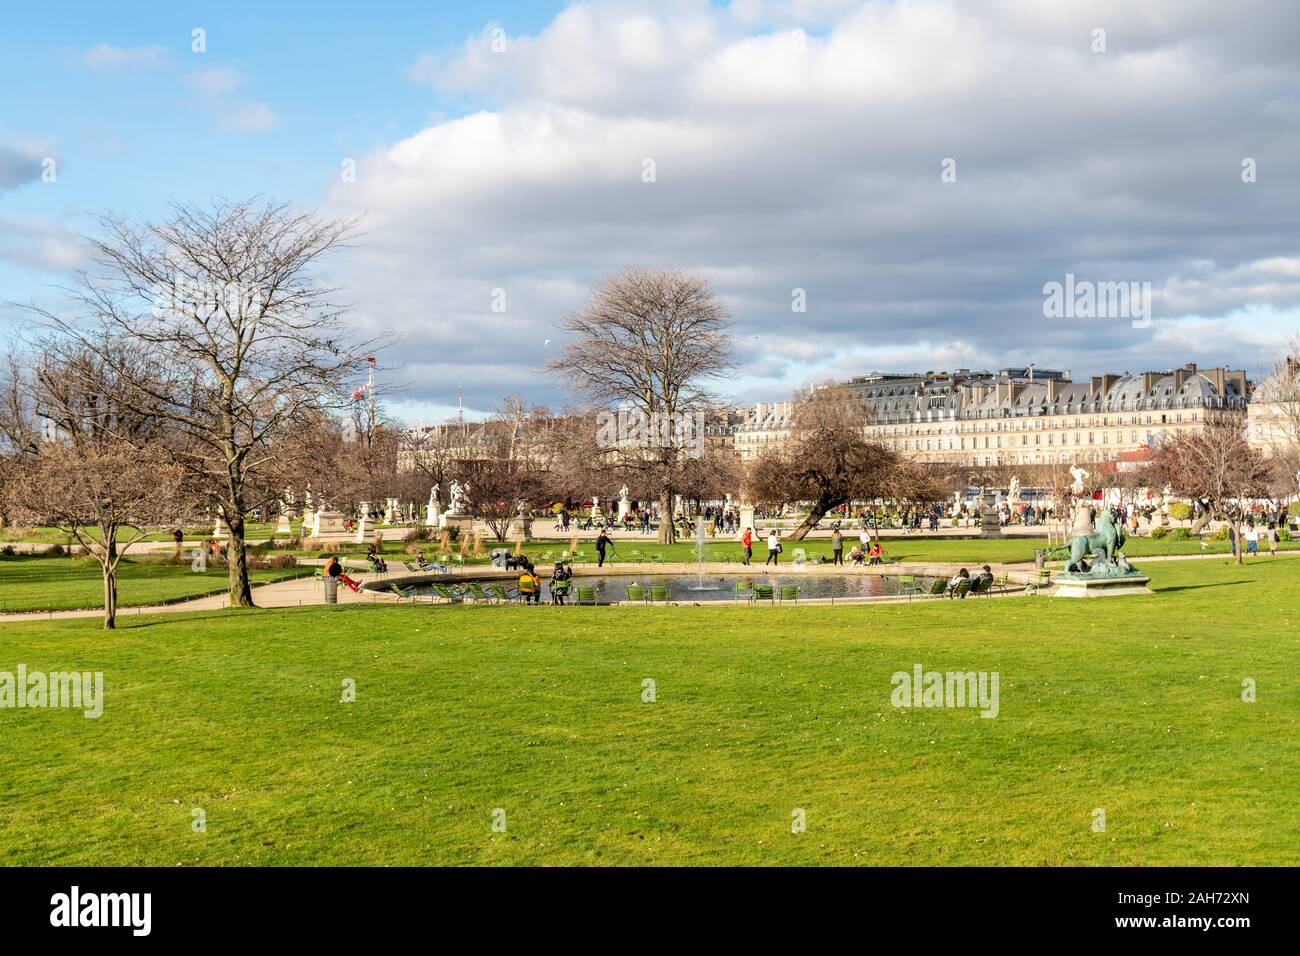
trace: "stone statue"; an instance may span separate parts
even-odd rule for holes
[[[621,503],[629,500],[629,490],[626,484],[623,484],[619,491],[619,500]]]
[[[600,501],[599,496],[593,496],[592,503],[592,515],[601,513]]]
[[[449,496],[448,515],[461,515],[465,513],[470,486],[468,482],[463,486],[457,481],[453,480],[450,489]]]
[[[1084,481],[1089,475],[1088,471],[1077,465],[1072,465],[1069,470],[1074,480],[1071,486],[1072,493],[1077,496],[1084,493]]]
[[[1018,477],[1013,476],[1010,480],[1008,494],[1008,505],[1013,506],[1019,503],[1020,497],[1020,482]]]
[[[440,487],[438,483],[435,483],[431,489],[428,502],[428,507],[437,507],[439,503],[438,495]]]

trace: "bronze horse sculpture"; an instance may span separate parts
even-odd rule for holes
[[[1116,525],[1114,518],[1109,509],[1102,509],[1097,518],[1097,530],[1091,534],[1075,536],[1068,544],[1070,549],[1067,572],[1086,573],[1090,570],[1085,560],[1089,554],[1096,553],[1099,561],[1106,566],[1116,562],[1116,557],[1126,540],[1122,525]]]

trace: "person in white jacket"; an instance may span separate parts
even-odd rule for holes
[[[775,565],[779,564],[779,556],[781,549],[777,530],[773,529],[769,531],[767,542],[768,552],[766,563]]]

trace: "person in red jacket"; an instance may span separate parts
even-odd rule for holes
[[[743,564],[749,565],[752,557],[752,528],[746,528],[743,533],[741,541],[744,551]]]

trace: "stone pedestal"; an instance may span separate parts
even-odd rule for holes
[[[218,517],[216,521],[212,537],[217,540],[224,540],[230,537],[230,533],[228,525],[224,518]]]
[[[305,507],[302,514],[302,528],[303,534],[309,534],[315,523],[315,512],[313,508],[309,507]]]
[[[324,535],[341,534],[345,532],[344,522],[345,518],[342,512],[323,510],[315,513],[312,529],[312,537],[319,538]]]
[[[1155,594],[1148,586],[1150,578],[1144,575],[1121,576],[1105,578],[1073,578],[1066,574],[1057,576],[1053,581],[1054,587],[1053,596],[1058,597],[1085,598],[1110,597],[1135,594]]]
[[[430,502],[426,507],[425,525],[428,527],[440,527],[440,506],[436,503]]]
[[[528,541],[532,539],[532,531],[533,519],[531,515],[516,517],[508,530],[508,537],[519,540]]]
[[[286,513],[281,513],[278,518],[277,526],[275,532],[278,535],[288,535],[292,534],[291,518]]]
[[[749,504],[742,504],[738,506],[739,522],[739,526],[736,537],[739,539],[747,528],[753,529],[754,525],[754,506]]]
[[[617,522],[621,524],[626,516],[628,515],[631,509],[631,502],[627,499],[618,499]]]
[[[1001,524],[994,500],[993,494],[989,492],[984,495],[981,502],[980,525],[980,538],[1000,538],[1002,534],[1001,529]]]
[[[1089,535],[1094,532],[1091,515],[1092,503],[1087,500],[1075,503],[1074,523],[1069,532],[1068,537],[1075,537],[1081,535]]]
[[[445,530],[450,530],[454,528],[459,529],[458,535],[468,535],[472,533],[475,522],[474,516],[464,515],[442,514],[440,521],[440,527]]]
[[[357,520],[357,529],[355,535],[355,541],[358,543],[365,543],[367,532],[367,526],[368,516],[364,511]]]

